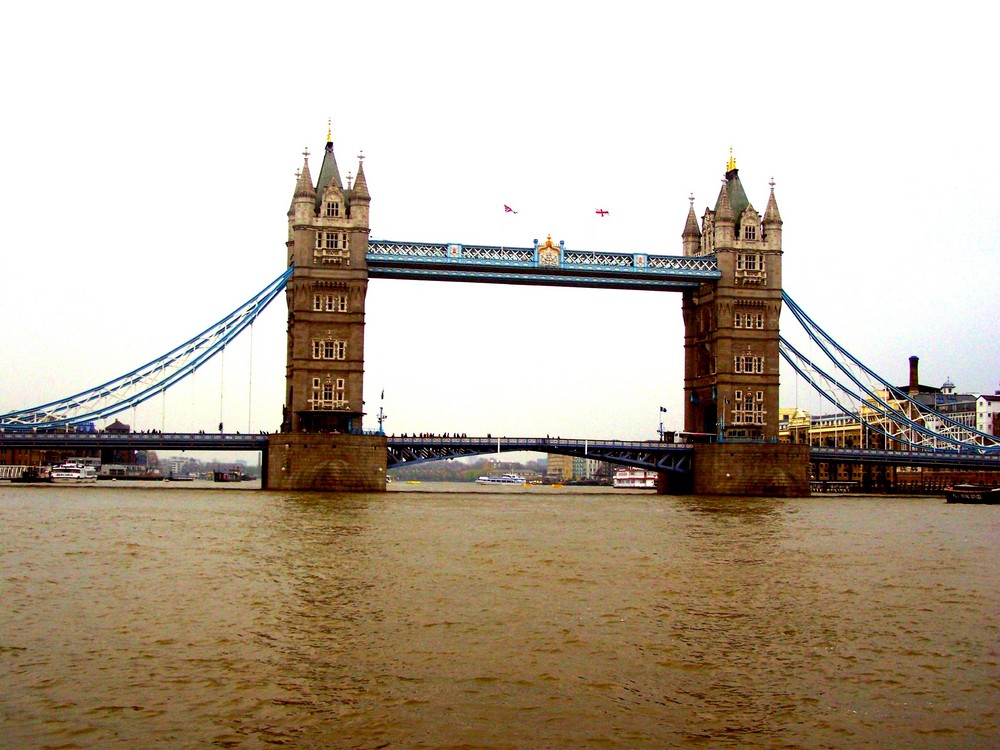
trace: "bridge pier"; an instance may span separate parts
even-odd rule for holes
[[[374,492],[386,491],[387,441],[384,435],[339,434],[335,433],[275,433],[269,439],[266,489],[287,491]]]
[[[697,495],[732,495],[766,497],[806,497],[810,495],[809,471],[809,446],[799,444],[721,442],[695,445],[693,493]]]

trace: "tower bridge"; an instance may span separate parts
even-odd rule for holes
[[[270,443],[270,486],[288,489],[320,488],[383,489],[385,468],[384,437],[360,435],[364,400],[364,319],[368,278],[416,278],[425,280],[639,289],[680,292],[683,297],[685,372],[685,431],[716,433],[720,439],[748,441],[728,444],[724,452],[711,443],[700,446],[694,491],[754,494],[807,494],[807,449],[801,446],[777,446],[779,351],[778,323],[781,306],[781,219],[772,184],[762,216],[746,196],[734,158],[730,157],[715,208],[706,210],[699,226],[691,197],[679,255],[643,250],[632,252],[584,252],[547,239],[530,247],[514,247],[389,241],[370,238],[370,194],[361,156],[353,183],[343,183],[329,133],[318,178],[314,183],[307,151],[297,179],[288,216],[287,262],[292,271],[286,285],[288,328],[285,402],[280,436]],[[733,471],[743,463],[747,471]]]
[[[0,415],[0,447],[59,441],[66,447],[112,441],[121,445],[221,450],[258,449],[265,453],[265,486],[276,490],[384,491],[387,468],[401,463],[509,450],[529,450],[587,456],[662,472],[669,489],[711,494],[790,496],[809,494],[809,445],[778,443],[779,361],[786,360],[844,414],[863,421],[881,443],[857,461],[886,461],[911,447],[930,450],[942,461],[998,461],[997,439],[956,424],[932,431],[919,407],[887,384],[868,386],[846,369],[841,381],[809,362],[779,334],[779,317],[785,305],[826,353],[839,348],[782,290],[782,223],[772,180],[762,215],[745,193],[734,158],[730,157],[714,208],[706,209],[699,222],[690,197],[678,256],[643,247],[629,252],[573,250],[549,237],[525,247],[398,241],[370,238],[370,196],[362,156],[353,182],[343,183],[329,133],[317,180],[313,180],[307,151],[297,177],[289,210],[284,272],[241,308],[161,358],[94,389],[30,409]],[[407,279],[647,290],[681,293],[684,330],[684,431],[711,436],[712,441],[689,445],[637,441],[524,438],[397,438],[362,431],[364,395],[364,333],[367,287],[369,278]],[[286,378],[280,432],[269,435],[75,435],[68,429],[119,413],[163,392],[225,348],[283,290],[287,307]],[[846,396],[831,399],[832,383]]]

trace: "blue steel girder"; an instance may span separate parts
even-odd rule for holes
[[[873,464],[916,467],[921,466],[942,469],[993,470],[1000,471],[1000,454],[981,447],[965,447],[958,449],[924,449],[894,450],[812,446],[810,450],[810,460],[814,462]]]
[[[656,290],[661,291],[680,291],[697,288],[701,283],[717,280],[721,275],[715,255],[691,257],[656,255],[643,253],[588,252],[565,249],[560,242],[557,253],[555,246],[524,248],[514,247],[370,240],[366,257],[370,278],[407,278],[429,280]]]
[[[527,451],[577,456],[661,472],[687,473],[692,470],[693,446],[652,441],[630,441],[552,438],[548,437],[527,438],[457,437],[393,437],[388,438],[388,467],[467,456],[516,451]]]

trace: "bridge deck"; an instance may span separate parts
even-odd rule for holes
[[[499,452],[524,451],[580,456],[653,470],[685,473],[692,469],[694,445],[651,441],[628,441],[608,439],[533,437],[497,437],[387,436],[388,466]],[[0,430],[0,449],[42,449],[133,450],[268,451],[268,434],[217,433],[94,433],[48,432]],[[941,468],[1000,469],[1000,455],[976,450],[934,451],[894,451],[846,448],[814,447],[810,451],[810,460],[818,461],[869,463],[903,466],[932,466]]]

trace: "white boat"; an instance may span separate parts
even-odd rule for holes
[[[618,488],[656,489],[657,485],[657,474],[656,472],[635,468],[625,468],[615,471],[613,478],[613,487]]]
[[[529,484],[526,478],[516,474],[508,473],[500,476],[494,476],[488,475],[480,476],[476,481],[477,484],[488,484],[521,485]]]
[[[51,483],[70,484],[77,484],[96,483],[98,478],[98,470],[93,466],[73,461],[69,461],[52,467],[49,476]]]

